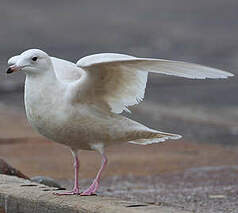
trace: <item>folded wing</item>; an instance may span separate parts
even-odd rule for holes
[[[85,78],[81,78],[80,86],[84,88],[84,85],[90,85],[85,87],[84,93],[87,94],[87,98],[91,100],[96,100],[108,106],[111,111],[115,113],[120,113],[124,110],[127,111],[127,107],[138,103],[143,100],[147,79],[148,72],[151,72],[188,78],[193,79],[204,79],[209,78],[213,79],[222,78],[233,76],[233,74],[228,72],[200,65],[183,62],[173,61],[160,59],[138,58],[132,56],[119,54],[105,53],[103,54],[97,54],[84,57],[77,62],[77,66],[81,68],[85,71]]]
[[[81,69],[77,67],[75,63],[61,59],[53,57],[51,57],[51,59],[56,76],[58,80],[65,82],[70,82],[74,81],[79,80],[82,74]]]

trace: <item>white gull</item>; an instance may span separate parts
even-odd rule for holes
[[[137,104],[143,100],[147,81],[148,72],[164,74],[194,79],[200,79],[211,78],[211,79],[232,77],[234,74],[213,68],[195,64],[159,59],[139,58],[127,55],[110,53],[104,53],[87,56],[81,59],[75,64],[71,62],[49,56],[47,53],[37,49],[30,49],[17,56],[10,58],[8,62],[9,66],[7,73],[15,72],[20,70],[26,72],[25,91],[25,105],[27,118],[31,125],[35,129],[42,135],[58,143],[65,144],[71,148],[75,164],[75,182],[73,190],[69,192],[57,193],[60,194],[70,194],[91,195],[95,193],[98,188],[100,178],[107,161],[104,151],[105,146],[126,142],[143,145],[162,142],[168,139],[178,139],[182,136],[175,134],[167,133],[151,129],[137,122],[120,115],[121,112],[128,111],[127,107]],[[98,151],[102,156],[102,165],[97,175],[92,184],[88,189],[81,193],[79,192],[78,176],[79,163],[77,153],[78,149],[93,150]]]

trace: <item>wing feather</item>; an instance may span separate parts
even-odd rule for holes
[[[75,63],[61,59],[53,57],[51,57],[51,59],[54,69],[55,73],[57,77],[60,81],[70,82],[78,80],[81,77],[82,73],[80,70],[81,69],[77,67]]]
[[[90,100],[99,100],[108,106],[113,113],[120,113],[124,110],[128,112],[127,107],[138,103],[143,100],[146,86],[148,72],[151,72],[181,77],[193,79],[204,79],[209,78],[213,79],[222,78],[233,76],[233,74],[225,71],[196,64],[159,59],[139,58],[131,56],[119,54],[106,53],[104,54],[97,54],[84,57],[77,62],[77,66],[86,71],[87,79],[90,83],[90,88],[88,88],[88,99],[90,95]]]

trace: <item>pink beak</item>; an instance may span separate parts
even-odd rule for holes
[[[12,66],[11,66],[7,69],[6,73],[8,74],[19,71],[21,68],[20,67]]]

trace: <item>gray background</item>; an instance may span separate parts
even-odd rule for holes
[[[202,64],[219,68],[238,74],[238,27],[237,23],[238,17],[238,0],[202,0],[198,1],[184,0],[151,1],[153,0],[115,1],[104,0],[96,1],[77,1],[71,0],[65,1],[47,0],[35,1],[1,1],[0,8],[0,64],[1,68],[0,81],[0,103],[12,107],[23,110],[23,87],[24,75],[20,73],[6,77],[5,71],[8,58],[30,48],[39,48],[54,56],[76,62],[81,56],[102,52],[113,52],[124,53],[139,56],[180,60]],[[130,116],[154,128],[183,134],[185,138],[197,142],[235,144],[238,132],[237,83],[237,77],[226,80],[191,80],[150,74],[144,103],[133,109],[135,113]]]

